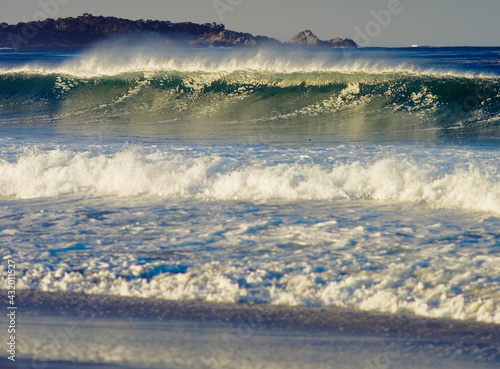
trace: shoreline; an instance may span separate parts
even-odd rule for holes
[[[0,367],[45,368],[72,368],[76,369],[115,368],[129,369],[138,368],[252,368],[256,367],[277,368],[403,368],[497,368],[500,363],[500,326],[489,324],[356,312],[333,308],[317,308],[209,303],[194,301],[170,301],[68,293],[51,293],[21,290],[18,295],[18,360],[14,363],[0,357]],[[7,322],[2,318],[0,324]]]
[[[500,325],[488,323],[424,317],[413,315],[388,314],[350,310],[336,307],[316,307],[239,303],[217,303],[192,300],[179,301],[109,295],[91,295],[76,293],[44,292],[33,290],[20,290],[17,297],[20,310],[31,313],[72,317],[80,311],[90,312],[98,318],[131,319],[144,319],[153,321],[176,320],[198,321],[220,323],[238,323],[243,319],[256,321],[259,325],[268,327],[302,329],[359,334],[360,333],[388,337],[403,331],[420,338],[456,339],[481,342],[500,342]]]

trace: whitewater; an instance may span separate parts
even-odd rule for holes
[[[413,315],[500,324],[500,166],[498,158],[500,111],[500,48],[379,49],[322,51],[195,49],[160,50],[155,47],[105,45],[86,52],[69,52],[0,50],[0,241],[4,267],[9,258],[18,263],[18,288],[42,291],[233,303],[245,302],[292,306],[333,306],[351,310]]]

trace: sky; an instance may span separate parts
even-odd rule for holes
[[[500,46],[500,0],[296,0],[27,0],[0,0],[0,21],[11,24],[35,19],[77,16],[86,13],[135,19],[145,19],[168,20],[174,22],[189,21],[199,23],[215,22],[225,24],[227,29],[272,37],[285,41],[301,31],[309,29],[321,39],[338,37],[354,39],[362,47],[395,47],[415,45],[440,46]]]

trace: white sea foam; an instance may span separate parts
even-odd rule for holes
[[[49,146],[36,149],[7,149],[0,157],[0,220],[0,240],[18,262],[18,287],[49,291],[67,291],[180,300],[191,299],[224,302],[249,301],[285,305],[338,306],[350,309],[472,320],[500,324],[500,261],[498,251],[498,217],[500,210],[500,172],[496,151],[441,148],[362,147],[346,146],[325,148],[199,147],[124,148],[120,145],[96,148],[91,152]],[[437,208],[457,209],[461,211],[434,210]]]
[[[421,247],[405,251],[395,245],[389,246],[386,242],[397,242],[398,238],[391,234],[377,236],[364,227],[344,227],[330,223],[316,225],[313,235],[307,226],[298,224],[265,229],[268,235],[258,240],[266,242],[292,238],[315,243],[330,238],[332,243],[329,247],[316,246],[310,251],[305,247],[294,252],[279,254],[271,247],[255,256],[231,258],[212,245],[207,252],[198,251],[190,266],[183,266],[183,262],[160,260],[145,260],[134,255],[139,249],[128,255],[86,257],[82,260],[69,249],[52,251],[58,255],[56,261],[47,258],[47,253],[24,254],[19,266],[18,288],[57,292],[63,291],[176,300],[200,299],[206,301],[231,303],[245,301],[283,305],[335,306],[358,310],[392,313],[409,313],[431,317],[472,320],[500,324],[500,283],[498,279],[500,262],[498,255],[485,256],[480,250],[436,242],[433,248]],[[254,225],[241,223],[241,228],[235,231],[235,239],[227,239],[228,249],[232,249],[251,236]],[[437,232],[436,227],[428,226],[418,231],[423,238]],[[411,234],[412,229],[399,228],[399,232]],[[387,251],[392,248],[400,249],[400,253],[392,254]]]
[[[480,163],[474,160],[466,160],[465,164],[455,165],[451,162],[433,164],[415,160],[405,155],[395,158],[388,155],[374,160],[361,157],[347,162],[329,158],[318,164],[303,162],[284,162],[272,157],[266,161],[205,155],[195,156],[161,152],[144,153],[139,150],[127,150],[110,154],[95,154],[57,149],[46,151],[29,150],[12,159],[0,159],[0,196],[23,199],[68,195],[87,196],[101,195],[122,197],[152,195],[167,198],[190,198],[204,201],[221,200],[245,200],[249,201],[363,199],[417,203],[421,202],[432,208],[452,208],[500,214],[500,169],[493,163]]]

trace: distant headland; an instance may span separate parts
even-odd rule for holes
[[[166,40],[193,47],[252,47],[259,46],[278,47],[357,48],[358,46],[353,40],[336,38],[328,41],[319,40],[310,30],[304,31],[292,37],[287,43],[283,43],[276,39],[265,36],[253,36],[252,34],[226,30],[224,25],[215,23],[198,24],[189,22],[173,23],[168,21],[146,20],[131,20],[113,17],[95,16],[87,14],[74,18],[49,19],[12,25],[5,23],[0,23],[0,48],[27,49],[83,49],[99,41],[115,36],[140,37],[147,36]]]

